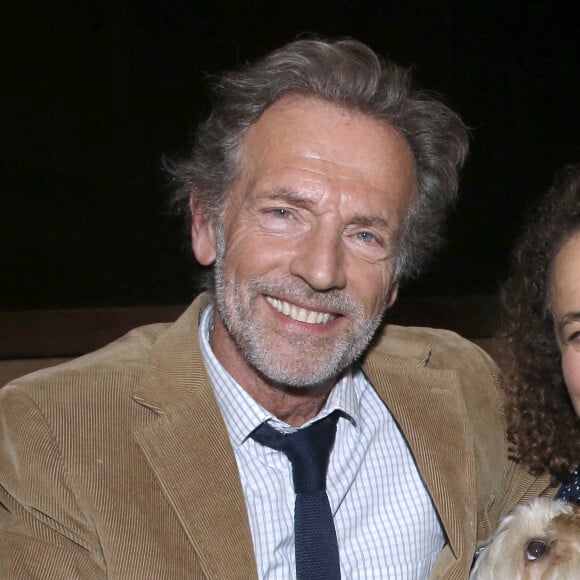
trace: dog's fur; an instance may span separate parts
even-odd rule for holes
[[[478,559],[470,576],[470,580],[565,580],[580,579],[580,506],[574,506],[562,502],[539,498],[517,508],[501,522],[490,543]]]

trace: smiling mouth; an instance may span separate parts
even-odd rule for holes
[[[299,307],[294,304],[268,296],[265,296],[267,302],[276,310],[282,314],[302,323],[313,324],[326,324],[334,320],[337,316],[326,312],[320,312]]]

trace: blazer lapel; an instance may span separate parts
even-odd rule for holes
[[[197,336],[200,306],[198,299],[160,340],[153,358],[150,372],[134,398],[139,403],[151,409],[158,417],[134,435],[199,557],[208,578],[217,578],[227,580],[257,578],[257,573],[251,536],[237,465],[218,405],[215,400],[199,351]]]
[[[387,349],[375,350],[367,358],[363,366],[366,374],[398,423],[413,453],[420,471],[432,498],[447,536],[450,547],[456,559],[462,560],[466,542],[470,545],[475,538],[476,493],[475,488],[475,466],[471,443],[466,421],[467,413],[462,403],[463,399],[455,372],[426,369],[425,365],[429,355],[429,345],[389,340]],[[473,534],[473,539],[465,535]]]

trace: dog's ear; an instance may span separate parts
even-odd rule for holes
[[[537,561],[528,563],[529,569],[535,568],[537,573],[541,571],[541,577],[565,579],[579,578],[578,573],[580,569],[580,508],[576,505],[571,509],[570,505],[557,502],[552,506],[556,512],[546,526],[546,533],[551,539],[551,543],[544,557]]]
[[[580,506],[574,506],[572,513],[564,513],[557,516],[553,519],[551,527],[552,527],[559,541],[564,541],[571,547],[580,553]]]

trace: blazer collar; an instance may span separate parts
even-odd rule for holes
[[[148,375],[133,396],[136,402],[152,410],[159,417],[135,433],[136,439],[197,553],[207,577],[229,580],[244,580],[257,577],[253,546],[236,460],[199,351],[197,332],[200,313],[208,299],[203,295],[160,337],[155,346]]]
[[[363,369],[399,425],[411,449],[438,513],[455,559],[461,560],[464,556],[465,546],[475,542],[475,527],[472,521],[476,512],[475,461],[472,450],[471,434],[467,427],[467,413],[457,375],[454,371],[432,370],[426,367],[430,353],[429,343],[422,338],[405,339],[406,331],[398,327],[388,325],[383,334],[383,340],[370,350],[363,364]]]

